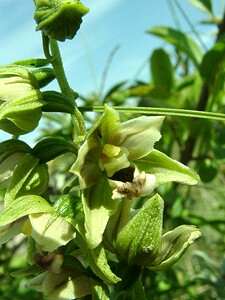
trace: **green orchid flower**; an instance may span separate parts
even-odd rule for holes
[[[127,178],[133,178],[134,169],[133,164],[139,159],[149,154],[153,149],[154,144],[161,138],[160,129],[164,117],[149,117],[143,116],[121,123],[120,121],[119,114],[112,108],[105,106],[105,112],[95,124],[87,136],[86,140],[79,150],[77,160],[70,170],[79,177],[81,188],[88,188],[96,184],[102,175],[105,174],[108,178],[112,178],[116,180],[117,177],[125,177],[121,181],[125,182]],[[122,170],[127,170],[121,174],[116,173]]]
[[[160,129],[164,118],[159,116],[153,117],[141,116],[125,122],[121,122],[117,111],[106,105],[104,113],[96,122],[87,135],[83,144],[79,149],[77,159],[70,170],[78,176],[82,193],[82,201],[84,209],[85,219],[86,240],[89,248],[94,249],[101,243],[103,234],[107,225],[109,218],[113,216],[117,210],[120,200],[124,198],[129,199],[136,197],[146,196],[152,193],[156,186],[172,181],[185,182],[189,184],[195,184],[199,181],[199,177],[194,171],[154,149],[154,144],[161,138]],[[130,214],[128,210],[125,214]]]
[[[201,236],[200,230],[194,226],[190,225],[182,225],[169,232],[163,233],[163,209],[164,203],[160,196],[157,194],[147,201],[137,214],[128,221],[126,225],[122,228],[117,237],[115,244],[115,248],[120,258],[124,260],[130,265],[139,265],[144,266],[152,270],[157,271],[165,270],[167,269],[177,262],[187,249],[194,241],[196,239]]]
[[[66,244],[75,237],[75,231],[72,225],[65,218],[61,217],[49,203],[43,197],[33,195],[20,196],[7,206],[5,208],[0,215],[0,243],[4,243],[13,237],[21,233],[22,233],[33,238],[38,246],[39,250],[51,252],[55,250],[59,247]]]

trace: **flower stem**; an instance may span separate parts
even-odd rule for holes
[[[86,134],[86,130],[83,116],[77,107],[75,101],[74,91],[71,88],[69,84],[65,73],[61,56],[57,41],[53,39],[50,39],[50,43],[51,51],[53,57],[52,61],[52,65],[54,70],[55,75],[62,93],[63,94],[69,98],[74,105],[74,113],[72,117],[72,121],[75,128],[75,138],[77,138]]]

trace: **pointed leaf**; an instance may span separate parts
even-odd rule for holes
[[[158,27],[153,27],[152,29],[148,30],[148,33],[152,34],[161,38],[167,42],[172,44],[173,45],[178,49],[183,52],[187,54],[190,59],[191,59],[197,68],[202,59],[202,51],[198,44],[190,37],[178,30],[173,29],[168,27],[160,26],[156,26]]]
[[[212,5],[211,0],[189,0],[189,2],[199,9],[206,13],[209,13],[207,14],[212,15],[213,11],[212,13]]]
[[[153,53],[151,57],[150,65],[151,69],[151,74],[152,80],[155,85],[165,89],[170,90],[173,86],[173,79],[174,81],[173,75],[173,71],[169,56],[163,49],[156,49]]]
[[[209,83],[213,81],[217,75],[218,71],[222,68],[224,67],[225,51],[225,42],[220,41],[222,42],[217,42],[204,56],[202,62],[200,66],[200,73],[203,79],[204,79]]]

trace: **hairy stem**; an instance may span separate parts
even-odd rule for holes
[[[62,93],[69,98],[74,105],[74,114],[72,118],[72,121],[74,125],[75,129],[75,138],[79,136],[82,136],[86,134],[86,130],[83,116],[79,110],[78,109],[75,103],[74,91],[70,88],[64,69],[63,64],[61,57],[59,48],[56,40],[51,39],[50,41],[51,53],[53,57],[52,61],[52,65],[54,70],[55,75]]]

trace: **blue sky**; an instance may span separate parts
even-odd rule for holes
[[[169,3],[175,3],[175,0],[113,0],[109,1],[103,0],[83,0],[82,3],[90,8],[90,12],[85,16],[80,30],[72,41],[69,40],[63,43],[59,43],[68,79],[73,89],[84,95],[99,89],[100,84],[103,71],[110,53],[117,45],[119,47],[115,54],[114,58],[110,67],[106,82],[105,91],[114,84],[125,79],[132,80],[138,74],[138,79],[148,79],[148,66],[147,62],[153,50],[163,45],[161,40],[147,34],[146,30],[157,25],[164,25],[176,28],[176,23],[171,13]],[[6,64],[14,61],[31,57],[43,57],[40,32],[35,32],[35,22],[33,19],[34,5],[32,0],[0,0],[0,65]],[[198,22],[204,19],[204,15],[190,4],[188,0],[178,0],[196,28],[202,30]],[[184,31],[189,32],[190,28],[177,9],[176,14],[181,26]],[[218,5],[225,1],[213,0],[213,3]]]

